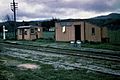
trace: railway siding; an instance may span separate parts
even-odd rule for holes
[[[91,58],[99,59],[104,60],[115,61],[120,62],[120,54],[118,53],[113,53],[115,54],[110,53],[106,53],[100,52],[102,53],[98,52],[94,52],[88,51],[90,52],[86,51],[74,50],[66,49],[56,48],[50,47],[36,46],[28,45],[24,45],[13,43],[8,43],[10,44],[6,43],[8,44],[4,43],[1,43],[1,45],[11,47],[17,48],[15,47],[19,48],[33,50],[41,51],[42,52],[46,52],[58,54],[67,55],[77,56]]]
[[[30,46],[39,47],[45,47],[49,48],[60,49],[67,50],[76,51],[89,52],[98,53],[111,54],[119,55],[120,57],[120,51],[109,50],[103,49],[98,49],[90,48],[80,47],[82,48],[78,47],[71,47],[71,45],[67,45],[67,46],[63,44],[54,43],[46,44],[42,44],[40,43],[39,45],[37,41],[37,43],[35,42],[30,43],[32,42],[25,43],[27,42],[15,41],[5,41],[1,43],[3,43],[13,44],[20,45]]]
[[[70,59],[68,61],[68,58],[70,58],[70,54],[69,56],[67,55],[56,54],[45,52],[47,53],[43,52],[30,50],[25,49],[21,49],[12,47],[9,48],[6,48],[6,51],[2,53],[0,53],[1,55],[5,55],[13,57],[18,58],[25,60],[33,61],[38,62],[45,64],[49,64],[53,65],[55,69],[63,68],[64,69],[69,69],[67,70],[71,69],[75,69],[79,70],[80,68],[89,70],[98,72],[102,73],[107,74],[118,76],[120,76],[120,70],[116,70],[108,68],[102,67],[94,64],[90,64],[93,63],[86,60],[83,60],[80,56],[79,58],[75,56],[71,56],[74,57],[78,58],[75,60],[80,60],[78,61],[77,62],[72,60],[72,58]],[[59,59],[53,60],[53,59],[57,57]],[[71,62],[72,61],[74,62]]]

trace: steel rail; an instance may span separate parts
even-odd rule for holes
[[[117,62],[115,61],[120,62],[120,58],[119,54],[115,55],[117,54],[102,53],[104,52],[99,53],[101,52],[96,53],[98,52],[93,52],[89,51],[91,52],[86,51],[88,52],[76,50],[65,49],[55,48],[49,47],[37,46],[25,45],[13,44],[9,43],[11,44],[5,43],[0,43],[0,45],[2,45],[4,47],[11,47],[18,48],[22,49],[35,50],[43,52],[47,52],[52,53],[66,55],[77,56],[90,58],[104,60],[112,61]]]

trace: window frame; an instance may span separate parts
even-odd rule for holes
[[[19,35],[22,35],[23,29],[19,29]]]
[[[27,31],[28,33],[27,29],[24,29],[24,34],[27,35]]]
[[[95,36],[95,29],[96,28],[92,27],[92,32],[91,30],[93,36],[94,34]]]
[[[30,34],[34,34],[35,33],[35,29],[33,28],[30,29]],[[33,31],[32,32],[32,30],[33,30]]]

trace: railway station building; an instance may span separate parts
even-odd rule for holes
[[[77,19],[69,19],[67,20],[63,20],[57,21],[55,25],[56,29],[55,36],[56,41],[75,41],[79,40],[85,42],[85,41],[92,42],[107,42],[109,38],[108,37],[108,31],[107,27],[99,26],[93,24],[83,20]]]
[[[42,37],[43,32],[43,28],[38,26],[19,26],[17,29],[17,39],[20,40],[32,40],[37,39]]]

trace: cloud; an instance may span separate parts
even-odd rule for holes
[[[115,9],[114,6],[116,0],[66,0],[64,1],[59,1],[55,3],[47,3],[47,6],[53,8],[72,8],[80,10],[89,11],[101,12],[105,11],[103,12],[110,11],[111,11]]]
[[[47,1],[43,0],[16,0],[16,2],[18,2],[17,19],[20,20],[25,20],[23,19],[27,20],[36,19],[34,20],[39,19],[44,19],[42,18],[46,19],[54,17],[59,18],[87,18],[92,17],[98,15],[105,14],[113,12],[117,12],[120,13],[120,0],[45,0]],[[1,18],[7,14],[13,15],[11,14],[13,14],[11,10],[10,9],[10,2],[11,4],[12,0],[0,0],[0,14]]]
[[[1,22],[8,13],[9,15],[11,10],[10,9],[10,2],[5,0],[0,0],[0,20]],[[7,3],[9,4],[6,4]]]

